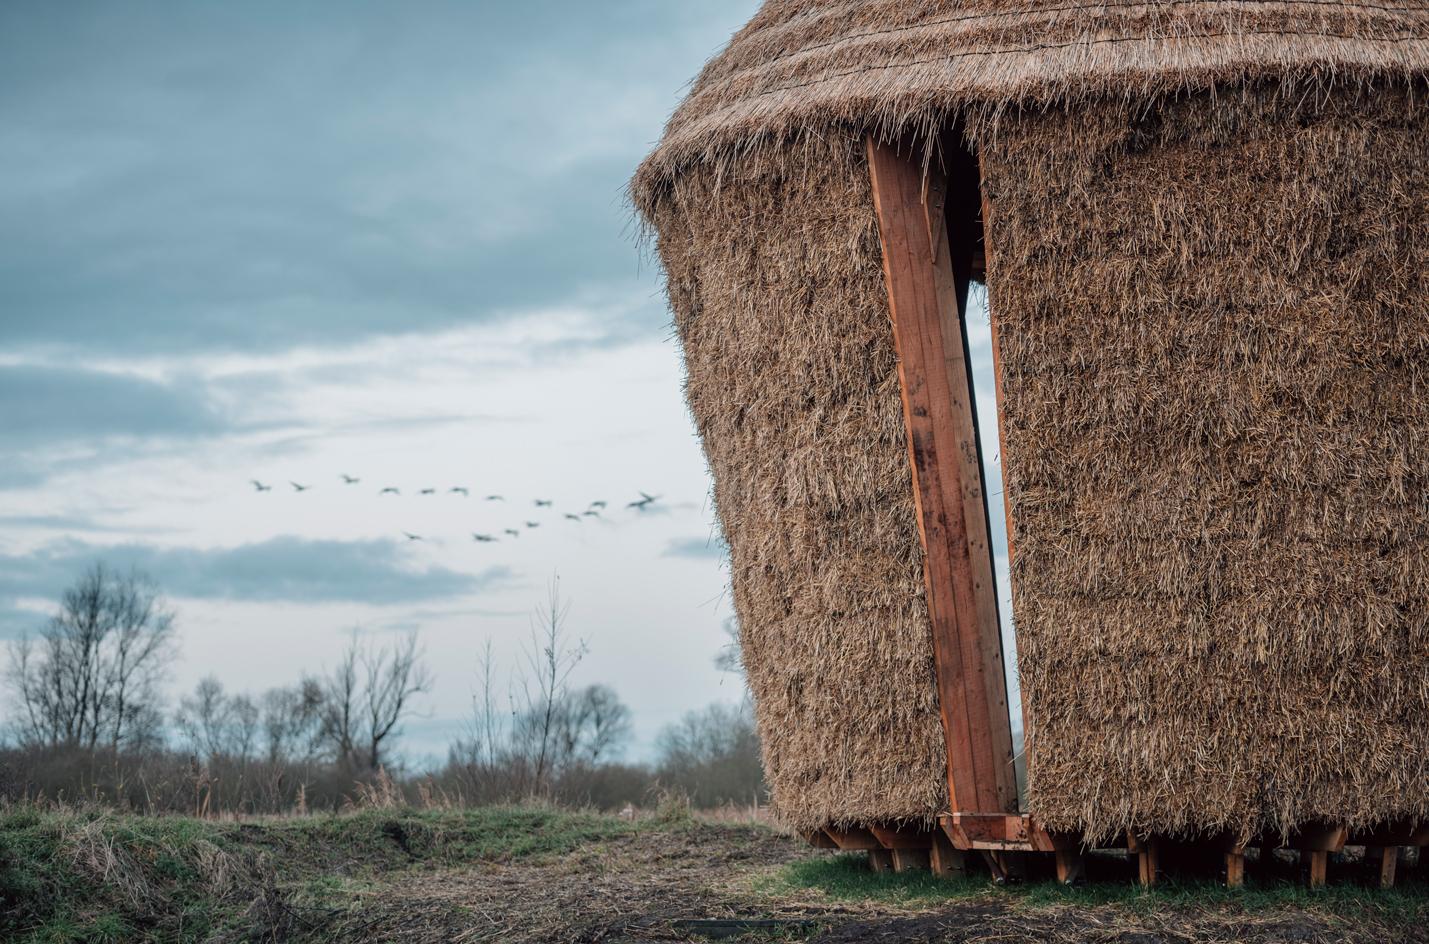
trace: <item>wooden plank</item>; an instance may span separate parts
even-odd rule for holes
[[[1400,850],[1398,846],[1366,846],[1365,859],[1366,863],[1374,874],[1381,889],[1388,889],[1394,887]]]
[[[928,848],[917,849],[909,848],[899,848],[891,850],[892,866],[895,873],[926,871],[930,870],[930,857]]]
[[[966,861],[964,852],[955,848],[952,843],[945,835],[935,834],[930,851],[930,869],[935,877],[950,877],[966,875]]]
[[[925,177],[915,149],[882,144],[869,137],[868,157],[896,347],[917,518],[924,550],[925,581],[947,758],[951,810],[1006,812],[1016,810],[1016,793],[1002,653],[967,365],[943,208],[945,182],[936,166]]]
[[[1085,856],[1078,851],[1064,849],[1055,851],[1055,861],[1057,881],[1065,885],[1072,885],[1083,878],[1085,867]]]
[[[1287,847],[1308,851],[1341,852],[1347,842],[1349,833],[1347,828],[1331,824],[1305,824],[1294,832],[1286,843]]]
[[[933,833],[920,830],[871,825],[867,828],[878,840],[884,848],[892,850],[906,849],[915,850],[919,849],[926,850],[931,846],[933,839]]]
[[[1245,872],[1245,858],[1244,849],[1230,851],[1225,853],[1226,885],[1231,888],[1240,888],[1244,886]]]
[[[1153,887],[1158,881],[1160,869],[1159,842],[1154,839],[1142,839],[1138,841],[1137,852],[1140,885],[1147,888]]]
[[[803,836],[808,843],[815,848],[828,849],[839,849],[837,844],[824,830],[820,829],[809,832],[803,833]]]
[[[838,829],[831,827],[825,827],[824,831],[840,850],[849,851],[858,851],[883,850],[883,845],[872,833],[865,829],[852,828],[846,829]]]

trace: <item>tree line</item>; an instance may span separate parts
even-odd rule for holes
[[[416,631],[386,642],[354,634],[332,667],[258,693],[228,691],[219,677],[207,675],[169,709],[162,685],[177,654],[176,616],[151,578],[95,564],[61,595],[56,612],[37,632],[10,643],[4,679],[13,707],[0,754],[0,797],[15,800],[104,803],[148,812],[275,813],[342,808],[380,790],[405,802],[475,805],[539,798],[610,808],[642,804],[658,791],[679,791],[701,806],[760,804],[765,797],[757,742],[748,706],[712,705],[661,731],[653,765],[620,762],[632,736],[631,711],[608,685],[572,686],[572,674],[589,649],[567,632],[568,609],[555,579],[533,617],[531,633],[518,664],[502,672],[489,645],[476,658],[476,682],[470,715],[439,769],[409,771],[399,758],[403,726],[434,682]],[[738,671],[725,654],[720,667]]]

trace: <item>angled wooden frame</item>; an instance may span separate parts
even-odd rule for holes
[[[989,532],[962,319],[967,273],[954,271],[953,250],[945,217],[946,178],[935,160],[925,168],[921,149],[911,141],[889,144],[870,136],[867,151],[896,346],[916,509],[924,555],[925,579],[940,706],[945,737],[950,808],[954,812],[1015,813],[1017,800],[1010,724]]]

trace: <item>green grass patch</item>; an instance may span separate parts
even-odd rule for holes
[[[342,908],[372,891],[371,877],[400,870],[558,855],[633,835],[637,829],[677,828],[656,823],[637,826],[610,816],[526,806],[456,811],[397,810],[244,822],[210,822],[181,817],[126,816],[100,811],[39,811],[27,808],[0,810],[0,940],[21,942],[202,941],[226,930],[266,935],[296,909]]]
[[[1392,921],[1408,921],[1429,916],[1429,888],[1421,883],[1406,883],[1388,891],[1343,881],[1315,891],[1292,879],[1263,880],[1249,875],[1245,887],[1234,890],[1214,881],[1168,879],[1148,891],[1139,887],[1129,872],[1124,880],[1108,877],[1084,884],[1064,886],[1048,878],[997,887],[982,873],[956,878],[938,878],[925,871],[901,873],[872,873],[863,854],[842,853],[797,860],[762,880],[756,890],[774,895],[812,891],[835,901],[931,906],[982,896],[1000,896],[1031,907],[1119,905],[1137,911],[1201,908],[1232,909],[1249,913],[1282,910],[1311,911],[1342,916],[1365,915]]]
[[[857,853],[840,853],[832,856],[799,860],[786,866],[761,882],[756,890],[772,894],[815,891],[832,900],[872,902],[895,904],[935,903],[986,894],[991,885],[980,877],[938,878],[926,870],[900,873],[875,873],[870,870],[865,856]]]

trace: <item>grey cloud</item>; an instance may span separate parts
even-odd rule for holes
[[[12,447],[34,441],[117,436],[147,437],[176,435],[189,436],[220,432],[226,425],[219,412],[209,403],[201,390],[187,389],[134,376],[76,368],[18,365],[0,367],[0,433]]]
[[[231,548],[169,548],[143,544],[99,545],[73,540],[55,542],[32,554],[0,556],[0,632],[33,621],[33,615],[13,608],[19,598],[53,599],[85,568],[99,560],[124,571],[132,567],[150,574],[169,596],[254,602],[408,604],[467,596],[501,585],[512,576],[508,568],[496,566],[472,574],[441,567],[414,568],[405,561],[404,545],[388,540],[352,541],[310,540],[287,536]]]
[[[128,352],[228,348],[256,350],[466,324],[576,297],[591,285],[636,284],[639,267],[621,194],[625,181],[695,66],[752,10],[753,2],[711,5],[635,0],[617,5],[582,2],[472,3],[441,0],[401,5],[183,4],[69,5],[18,1],[0,6],[0,217],[0,310],[7,312],[1,335],[8,343]],[[630,311],[610,335],[660,331],[663,307],[655,303]]]

